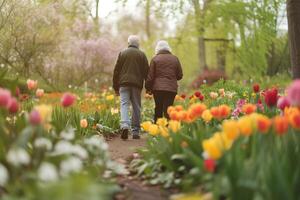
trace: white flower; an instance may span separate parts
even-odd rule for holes
[[[30,156],[29,155],[24,149],[20,148],[13,148],[15,149],[10,149],[6,157],[7,161],[11,164],[15,166],[25,165],[29,164],[30,160]]]
[[[41,138],[37,138],[34,142],[34,146],[37,148],[43,148],[47,150],[51,150],[52,148],[52,144],[50,140],[46,138],[40,137]]]
[[[94,147],[101,150],[106,151],[108,148],[107,142],[106,144],[101,137],[97,135],[95,135],[93,136],[85,139],[84,142],[86,145]]]
[[[0,165],[0,186],[4,186],[7,182],[9,178],[9,174],[7,169],[1,164]]]
[[[55,146],[55,154],[70,154],[72,152],[72,148],[73,146],[70,142],[63,140],[59,141]]]
[[[87,152],[82,146],[78,145],[74,145],[72,148],[72,153],[76,155],[80,158],[82,159],[86,159],[88,157],[88,153]]]
[[[65,140],[61,140],[63,141],[59,141],[55,146],[54,156],[55,155],[68,154],[72,154],[77,156],[82,159],[86,159],[88,157],[88,153],[87,152],[82,146],[78,145],[74,145],[69,142]]]
[[[75,137],[75,129],[73,128],[69,128],[66,130],[62,131],[60,135],[63,139],[68,140],[73,140]]]
[[[50,182],[58,180],[58,174],[56,168],[53,164],[45,162],[43,163],[42,163],[37,172],[38,174],[38,178],[42,181],[46,182]]]
[[[60,167],[61,172],[60,170],[62,176],[66,176],[70,174],[71,173],[75,172],[79,172],[82,168],[83,166],[82,162],[79,158],[75,157],[71,157],[61,162]]]

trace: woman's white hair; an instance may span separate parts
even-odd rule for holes
[[[155,54],[157,54],[161,51],[164,50],[171,52],[171,49],[167,41],[163,40],[159,40],[161,41],[158,41],[155,49]]]
[[[136,35],[130,35],[128,38],[128,44],[131,45],[138,47],[139,47],[139,37]]]

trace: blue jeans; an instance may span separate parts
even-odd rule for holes
[[[139,135],[140,129],[140,119],[141,113],[140,115],[141,109],[141,89],[135,87],[127,86],[125,87],[120,87],[119,94],[120,92],[120,105],[121,109],[120,110],[121,114],[121,118],[120,125],[121,129],[129,129],[131,125],[131,127],[133,136],[134,135]],[[132,118],[130,121],[129,112],[129,108],[131,102],[132,108]]]

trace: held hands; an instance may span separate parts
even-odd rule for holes
[[[115,90],[115,94],[116,96],[120,96],[119,90]]]

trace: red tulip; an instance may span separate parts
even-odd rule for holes
[[[19,105],[16,99],[17,98],[11,98],[10,100],[9,107],[8,108],[9,112],[13,114],[18,112],[19,108]]]
[[[204,96],[202,94],[197,98],[201,101],[203,101],[204,100]]]
[[[75,102],[76,98],[73,94],[69,93],[66,93],[62,96],[61,103],[63,107],[68,107],[70,106]]]
[[[257,93],[260,91],[260,87],[259,84],[254,84],[253,86],[253,90],[256,94]]]
[[[201,94],[201,92],[200,91],[196,91],[194,94],[195,96],[199,98],[199,97]]]
[[[187,97],[185,96],[187,95],[183,94],[182,93],[181,98],[185,99]]]
[[[216,165],[215,161],[212,159],[207,159],[205,160],[204,161],[204,166],[207,171],[213,173],[215,171]]]
[[[264,99],[267,106],[271,107],[276,106],[278,98],[278,92],[277,88],[273,88],[268,90],[265,92],[265,99]]]

